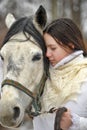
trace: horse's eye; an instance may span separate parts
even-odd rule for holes
[[[33,56],[32,61],[36,61],[41,59],[41,55],[42,54],[38,53],[37,54]]]

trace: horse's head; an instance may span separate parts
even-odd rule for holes
[[[37,11],[36,11],[35,15],[28,18],[26,17],[16,20],[12,17],[11,18],[9,23],[8,16],[6,22],[9,28],[9,26],[11,26],[4,40],[3,45],[1,49],[0,54],[3,60],[4,64],[3,63],[4,71],[4,79],[2,83],[2,88],[0,104],[0,121],[3,126],[10,127],[17,127],[22,121],[24,117],[25,112],[28,106],[30,107],[30,106],[32,102],[34,106],[36,111],[38,111],[36,99],[37,97],[36,95],[40,96],[41,92],[39,94],[40,85],[44,86],[42,84],[42,83],[45,77],[44,72],[46,72],[46,64],[47,60],[45,57],[45,52],[46,50],[42,34],[43,32],[43,28],[45,27],[46,21],[47,18],[45,9],[44,9],[41,5]],[[11,22],[13,22],[12,26]]]

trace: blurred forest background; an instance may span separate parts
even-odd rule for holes
[[[81,30],[84,37],[85,41],[87,41],[87,0],[0,0],[0,46],[2,42],[7,31],[7,29],[5,25],[5,19],[6,15],[10,12],[14,14],[14,15],[17,19],[24,16],[29,16],[35,13],[35,12],[40,5],[43,5],[47,12],[48,19],[48,23],[49,22],[55,19],[63,17],[71,18],[78,26]],[[0,130],[4,129],[2,128],[0,128]]]
[[[10,12],[13,13],[16,18],[19,18],[25,16],[29,16],[35,13],[35,12],[39,6],[39,5],[43,5],[47,11],[48,18],[48,22],[49,22],[54,19],[62,17],[67,17],[73,19],[75,23],[79,26],[84,36],[85,40],[87,39],[87,0],[0,0],[0,44],[3,40],[3,38],[5,34],[7,31],[7,29],[4,22],[5,20],[6,15]]]

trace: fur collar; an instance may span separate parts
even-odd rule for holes
[[[57,107],[57,108],[64,104],[65,103],[70,100],[75,100],[77,99],[77,95],[80,94],[81,90],[80,92],[81,84],[86,81],[87,81],[87,58],[84,58],[82,54],[82,51],[80,54],[76,53],[75,52],[76,56],[72,55],[74,56],[69,56],[69,60],[70,61],[65,63],[65,62],[61,65],[59,67],[59,64],[56,68],[54,67],[50,67],[49,72],[50,70],[50,77],[47,81],[45,85],[44,92],[42,98],[42,102],[43,102],[42,104],[45,110],[48,110],[53,107]],[[67,61],[68,61],[68,60],[64,60]]]

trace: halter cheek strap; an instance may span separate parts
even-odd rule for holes
[[[35,98],[35,94],[33,93],[29,90],[23,86],[23,85],[16,81],[9,79],[5,79],[2,83],[2,87],[4,87],[4,85],[11,85],[20,90],[24,92],[29,96],[34,99]]]

